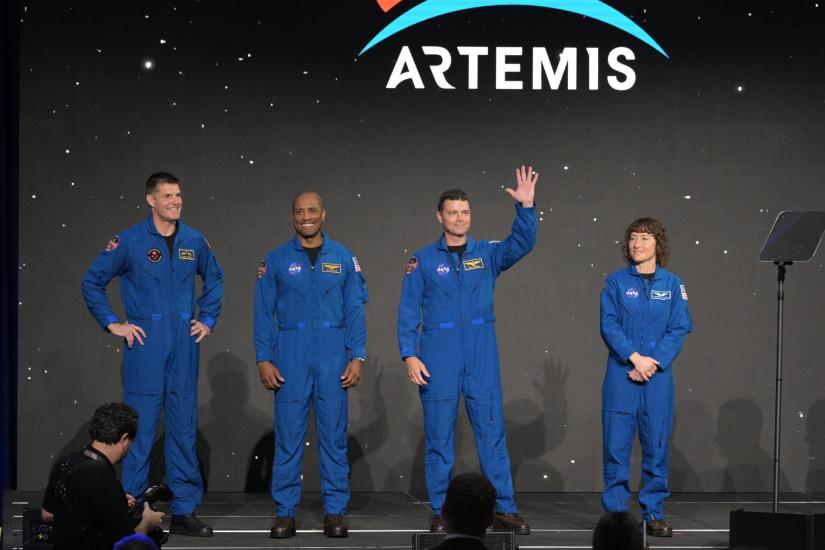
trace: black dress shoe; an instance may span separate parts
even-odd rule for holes
[[[324,522],[324,535],[331,538],[341,538],[348,537],[348,529],[344,519],[343,515],[325,515]]]
[[[673,537],[673,530],[670,524],[663,519],[655,519],[651,518],[646,524],[646,529],[647,535],[655,537]]]
[[[506,531],[513,531],[519,535],[530,535],[530,527],[524,519],[516,513],[507,513],[503,514],[496,512],[493,523],[493,530]]]
[[[439,514],[434,514],[432,517],[429,530],[430,533],[446,533],[447,529],[447,524],[445,519]]]
[[[289,538],[295,536],[296,532],[295,524],[295,520],[293,516],[276,516],[273,520],[269,537],[272,538]]]
[[[181,515],[173,515],[171,519],[170,528],[170,533],[181,535],[201,537],[210,537],[214,534],[212,527],[202,522],[193,513]]]

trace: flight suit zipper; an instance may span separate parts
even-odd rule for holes
[[[643,291],[642,294],[643,300],[642,317],[640,341],[640,353],[646,356],[645,349],[645,339],[647,327],[647,318],[649,307],[649,301],[650,285],[648,280],[644,277],[640,277]]]
[[[459,287],[459,311],[460,315],[459,320],[459,330],[460,348],[462,351],[462,361],[461,370],[462,374],[467,374],[467,368],[466,359],[467,355],[464,344],[465,343],[464,332],[465,317],[463,308],[464,294],[463,280],[458,266],[453,259],[452,253],[447,249],[447,255],[451,265],[455,273]]]
[[[312,290],[312,342],[319,342],[318,328],[318,324],[317,320],[318,316],[318,311],[319,299],[317,291],[317,273],[309,255],[306,251],[304,251],[309,261],[311,273],[310,275]],[[316,347],[311,345],[310,364],[310,370],[315,376],[316,372]],[[316,264],[318,261],[322,251],[319,251],[316,257]]]

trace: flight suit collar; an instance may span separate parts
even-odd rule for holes
[[[474,252],[475,247],[476,243],[472,237],[468,235],[467,238],[465,253],[469,253]],[[442,233],[436,246],[436,248],[444,251],[448,251],[448,248],[446,244],[444,234]]]
[[[293,250],[298,251],[304,251],[304,248],[300,241],[299,237],[296,233],[292,240]],[[326,247],[327,242],[329,239],[326,233],[322,231],[321,233],[323,240],[319,254],[320,255],[325,253]]]
[[[151,214],[150,213],[145,222],[145,227],[148,233],[159,237],[166,238],[158,232]],[[185,226],[181,220],[177,220],[177,233],[180,234],[184,231]]]
[[[628,271],[631,276],[642,278],[642,276],[637,270],[637,266],[634,264],[630,264],[628,267]],[[655,281],[661,279],[664,271],[662,267],[657,265],[657,267],[652,280]]]

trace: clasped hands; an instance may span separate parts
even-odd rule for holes
[[[660,364],[659,361],[651,357],[643,356],[637,352],[635,352],[629,357],[629,361],[633,364],[634,368],[628,372],[628,377],[635,382],[640,383],[648,382],[655,374]]]

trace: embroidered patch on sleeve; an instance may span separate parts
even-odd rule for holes
[[[120,236],[116,235],[112,237],[111,237],[107,243],[105,250],[106,252],[110,252],[116,250],[119,246],[119,237]]]
[[[686,301],[688,300],[688,296],[686,290],[686,288],[684,284],[680,284],[681,295],[682,299]]]
[[[409,260],[405,270],[405,273],[408,275],[417,269],[419,264],[418,259],[414,256]]]
[[[267,267],[265,259],[260,261],[260,263],[257,269],[257,273],[256,275],[258,279],[262,278],[266,273],[267,269]]]
[[[362,270],[359,262],[357,258],[358,257],[352,257],[355,272],[360,273]]]

